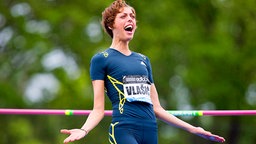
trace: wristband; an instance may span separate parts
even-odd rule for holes
[[[84,129],[81,128],[80,130],[84,131],[86,134],[87,136],[88,132],[88,131]]]

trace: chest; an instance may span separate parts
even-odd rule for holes
[[[121,77],[125,75],[148,75],[148,67],[146,62],[144,58],[137,56],[124,57],[120,57],[116,56],[117,57],[113,57],[110,59],[109,60],[107,66],[108,64],[107,71],[108,71],[110,75],[116,75],[117,77]]]

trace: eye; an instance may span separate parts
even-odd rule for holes
[[[122,19],[126,18],[126,15],[124,14],[119,17]]]
[[[137,17],[133,14],[131,14],[130,17],[134,19]]]

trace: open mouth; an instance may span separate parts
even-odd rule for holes
[[[131,31],[133,30],[133,26],[132,25],[128,25],[123,29],[126,31],[132,32]]]

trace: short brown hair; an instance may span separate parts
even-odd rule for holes
[[[114,24],[114,20],[115,20],[117,14],[120,13],[121,10],[125,7],[131,7],[133,12],[135,13],[133,14],[136,14],[135,10],[129,5],[124,1],[126,0],[115,0],[113,3],[102,12],[102,20],[101,22],[104,30],[112,39],[113,37],[113,33],[111,29],[109,28],[112,28]]]

